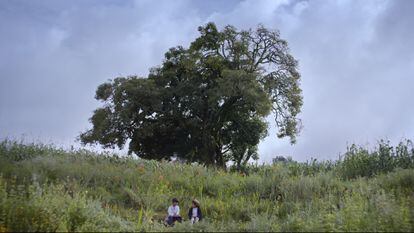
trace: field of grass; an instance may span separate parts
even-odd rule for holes
[[[351,146],[341,160],[321,162],[315,160],[305,163],[289,161],[268,165],[245,167],[243,172],[227,171],[190,164],[178,164],[119,157],[115,155],[99,154],[84,150],[64,150],[45,145],[35,144],[26,145],[13,141],[2,141],[0,147],[0,232],[9,231],[414,231],[414,150],[411,141],[405,141],[396,146],[390,146],[388,142],[381,141],[375,150],[371,151],[357,146]],[[200,201],[205,219],[197,224],[191,225],[186,221],[173,227],[164,227],[162,222],[172,197],[179,198],[184,217],[193,197]]]

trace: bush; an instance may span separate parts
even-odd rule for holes
[[[340,162],[339,169],[341,176],[345,179],[353,179],[359,177],[371,177],[378,174],[391,172],[396,168],[414,168],[414,150],[412,142],[409,139],[402,142],[396,147],[391,146],[389,141],[380,140],[378,146],[373,152],[369,152],[368,149],[354,145],[348,148],[346,153],[342,162]]]

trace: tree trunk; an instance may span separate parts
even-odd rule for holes
[[[224,160],[224,155],[223,155],[221,146],[216,146],[215,151],[216,163],[217,167],[221,167],[220,168],[226,169],[226,164]]]

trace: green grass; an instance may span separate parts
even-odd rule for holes
[[[414,231],[414,153],[411,142],[406,141],[394,147],[383,141],[371,152],[363,148],[353,146],[349,148],[343,159],[336,161],[299,163],[294,161],[269,165],[245,167],[243,173],[226,171],[189,164],[177,164],[119,157],[82,150],[64,150],[45,145],[34,144],[26,145],[13,141],[2,141],[0,147],[0,232],[5,231]],[[172,197],[178,197],[184,217],[193,197],[200,200],[205,220],[191,226],[187,221],[174,227],[166,228],[161,224]]]

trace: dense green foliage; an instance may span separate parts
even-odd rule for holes
[[[330,162],[319,162],[313,160],[304,164],[288,160],[269,165],[245,167],[245,173],[227,171],[190,164],[183,164],[119,157],[115,155],[97,154],[84,150],[67,151],[43,145],[23,145],[17,142],[3,141],[0,146],[0,231],[186,231],[392,231],[414,231],[414,150],[410,141],[406,141],[393,148],[386,142],[381,142],[377,148],[371,152],[363,148],[352,146],[340,161]],[[164,227],[161,222],[172,197],[178,197],[183,213],[189,207],[192,197],[200,200],[206,218],[201,222],[191,226],[188,221],[173,227]]]
[[[162,160],[175,156],[189,161],[224,167],[227,161],[233,161],[240,167],[244,165],[252,158],[257,158],[257,144],[267,133],[267,123],[264,118],[274,111],[280,137],[289,137],[293,143],[300,129],[300,122],[297,116],[301,109],[302,103],[301,90],[299,86],[300,75],[297,69],[297,62],[289,53],[287,42],[281,39],[277,31],[271,31],[261,26],[254,30],[238,30],[232,26],[227,26],[220,32],[212,22],[199,28],[200,36],[193,41],[189,48],[178,46],[165,53],[165,59],[159,67],[152,68],[147,78],[134,77],[120,77],[99,86],[96,92],[96,99],[103,102],[104,106],[96,110],[90,120],[94,127],[80,135],[82,143],[99,143],[105,147],[122,146],[128,143],[129,152],[134,153],[141,158]]]

